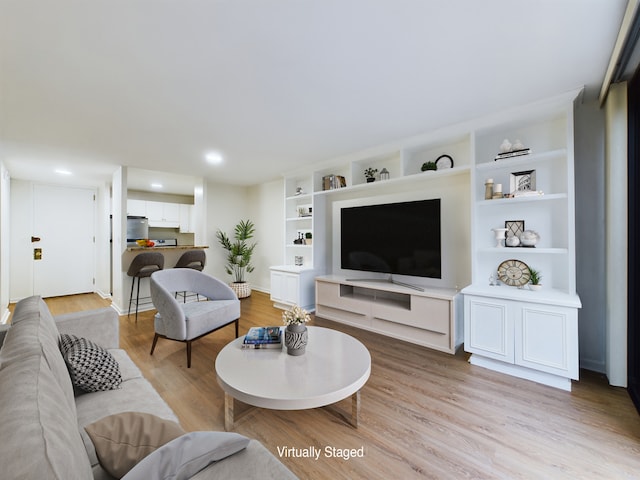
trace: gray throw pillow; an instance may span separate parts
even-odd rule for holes
[[[72,384],[76,387],[86,392],[93,392],[117,389],[122,382],[122,378],[119,365],[112,354],[102,347],[84,338],[80,338],[73,335],[61,334],[59,342],[60,350],[69,370]]]
[[[240,434],[229,432],[200,431],[188,433],[171,441],[154,451],[144,458],[124,476],[122,480],[183,480],[188,479],[212,463],[219,461],[246,448],[250,440]]]

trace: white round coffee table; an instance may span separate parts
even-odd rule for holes
[[[225,393],[225,429],[233,429],[234,417],[233,407],[234,398],[252,406],[280,410],[308,409],[329,405],[352,396],[351,424],[357,427],[360,402],[359,391],[369,378],[371,369],[371,358],[369,352],[361,342],[350,336],[338,331],[320,327],[308,327],[308,342],[305,354],[298,356],[287,355],[285,345],[280,349],[242,349],[243,336],[224,346],[218,355],[215,364],[218,382]]]

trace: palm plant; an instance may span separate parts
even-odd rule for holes
[[[533,285],[539,285],[542,277],[542,273],[530,267],[528,267],[529,272],[530,276],[530,283]]]
[[[227,264],[225,267],[226,272],[233,277],[235,283],[245,283],[245,273],[250,273],[255,269],[251,264],[251,258],[257,243],[250,244],[246,241],[252,238],[255,231],[255,226],[251,220],[241,220],[235,227],[233,240],[223,231],[217,229],[216,236],[219,242],[227,252]]]

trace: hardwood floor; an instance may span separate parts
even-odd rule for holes
[[[341,330],[361,340],[372,353],[372,374],[361,393],[360,425],[356,430],[341,418],[340,409],[349,412],[350,400],[342,401],[334,407],[300,411],[247,410],[245,417],[236,424],[235,431],[260,440],[275,456],[284,447],[300,450],[314,447],[322,452],[319,459],[279,457],[301,479],[471,478],[476,479],[597,479],[640,478],[640,419],[625,389],[610,387],[602,375],[584,371],[570,393],[492,372],[469,364],[464,353],[453,356],[324,320],[315,318],[314,324]],[[148,355],[153,336],[153,312],[143,312],[135,324],[134,318],[121,317],[121,347],[126,349],[145,375],[176,413],[187,430],[224,430],[223,392],[217,384],[214,366],[215,354],[234,337],[232,325],[194,343],[192,368],[186,369],[185,344],[160,339],[153,356]],[[281,311],[273,308],[267,295],[255,291],[251,297],[242,300],[241,334],[253,325],[280,325]],[[327,448],[342,452],[348,449],[362,449],[363,456],[348,459],[324,456]],[[83,300],[76,298],[66,306],[76,311]],[[57,313],[66,312],[63,299],[55,308]]]

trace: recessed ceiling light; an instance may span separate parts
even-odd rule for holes
[[[211,164],[215,164],[214,165],[222,163],[223,159],[222,155],[220,153],[216,152],[210,152],[205,155],[206,160]]]
[[[62,169],[56,169],[55,172],[60,175],[72,175],[72,172],[68,170]]]
[[[159,189],[163,188],[163,185],[159,183],[153,183],[152,182],[151,187],[155,189]]]

